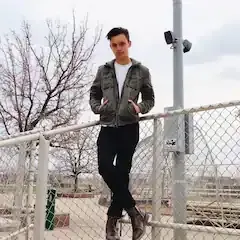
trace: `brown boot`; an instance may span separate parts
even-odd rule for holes
[[[107,222],[106,225],[106,240],[120,240],[120,236],[118,234],[118,230],[117,226],[118,220],[120,218],[108,216]]]
[[[143,213],[136,208],[135,207],[131,209],[130,209],[127,211],[129,216],[131,220],[133,233],[132,234],[132,240],[140,240],[144,235],[146,231],[146,226],[148,219],[148,215]]]

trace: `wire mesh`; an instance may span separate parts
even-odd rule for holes
[[[140,122],[140,139],[133,157],[133,161],[129,187],[138,207],[151,215],[149,226],[143,240],[176,239],[176,228],[186,231],[187,239],[238,239],[240,235],[236,230],[240,227],[239,217],[240,211],[239,199],[240,183],[239,169],[240,147],[240,120],[237,114],[240,110],[238,105],[233,106],[193,112],[193,137],[190,143],[193,147],[193,152],[185,155],[184,162],[185,171],[180,171],[174,160],[174,153],[167,151],[165,138],[166,130],[166,119],[173,118],[172,125],[177,119],[174,114],[163,116],[157,119],[146,119]],[[97,155],[97,148],[96,143],[100,127],[96,125],[78,130],[49,136],[50,145],[48,171],[48,194],[46,192],[45,239],[90,239],[104,239],[107,216],[107,210],[111,200],[111,193],[98,174]],[[14,220],[15,224],[11,229],[1,228],[1,236],[7,236],[33,222],[36,195],[35,191],[38,172],[37,166],[38,154],[38,141],[19,145],[0,148],[1,154],[0,188],[1,204],[1,226],[15,214]],[[123,223],[118,224],[122,239],[131,239],[132,229],[127,215],[124,211]],[[28,234],[26,230],[18,235],[18,239],[32,239],[32,229]],[[175,179],[177,173],[179,178],[184,176],[184,182],[178,183]],[[186,205],[178,205],[185,197]],[[177,192],[180,198],[174,200]],[[178,221],[184,224],[177,227]],[[176,115],[180,115],[179,111]],[[181,128],[181,124],[177,125]]]
[[[0,212],[0,235],[4,240],[11,236],[9,239],[18,239],[18,235],[22,232],[22,236],[27,238],[30,234],[34,217],[34,197],[36,189],[36,169],[37,159],[34,154],[35,148],[35,144],[26,142],[18,145],[14,145],[7,147],[0,147],[0,154],[1,158],[0,163]]]

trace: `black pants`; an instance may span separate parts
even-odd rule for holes
[[[136,146],[139,140],[139,123],[135,123],[116,128],[112,127],[101,127],[97,142],[98,150],[98,166],[99,172],[105,182],[112,191],[112,199],[111,204],[108,210],[108,216],[121,217],[123,209],[127,209],[131,208],[135,206],[135,201],[132,196],[129,190],[129,174],[131,170],[132,164],[132,158],[135,151]],[[114,160],[116,156],[116,164],[114,165]]]

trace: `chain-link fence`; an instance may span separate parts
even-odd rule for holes
[[[140,125],[140,139],[134,154],[129,186],[139,208],[150,215],[149,226],[143,239],[153,240],[168,239],[180,240],[191,239],[240,239],[240,206],[239,202],[240,182],[240,118],[236,116],[240,109],[240,102],[236,102],[170,112],[142,118]],[[111,193],[98,174],[97,155],[96,143],[100,127],[94,123],[84,125],[64,128],[41,133],[30,133],[0,141],[1,150],[0,193],[1,200],[0,233],[1,239],[32,239],[36,240],[51,239],[69,240],[82,239],[105,239],[106,213],[111,200]],[[128,217],[126,213],[120,222],[119,229],[123,240],[131,239],[132,228]]]
[[[15,143],[13,138],[10,138],[0,143],[7,145],[0,148],[0,200],[0,233],[1,239],[17,239],[22,233],[24,237],[23,239],[30,239],[31,233],[34,226],[33,223],[34,219],[37,178],[38,157],[36,154],[36,148],[37,150],[36,142],[28,142],[24,141]]]

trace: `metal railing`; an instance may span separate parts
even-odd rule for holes
[[[238,202],[238,193],[240,189],[240,119],[235,116],[240,107],[240,101],[230,102],[168,112],[141,117],[140,126],[140,140],[133,158],[130,188],[139,208],[151,215],[146,234],[143,239],[150,239],[154,240],[163,239],[217,239],[222,237],[232,239],[240,238],[240,206]],[[105,235],[106,212],[110,199],[110,193],[98,174],[96,148],[96,142],[100,125],[97,121],[80,125],[76,125],[47,131],[36,130],[5,138],[0,140],[1,161],[0,168],[0,181],[1,213],[0,220],[1,239],[32,239],[36,240],[51,239],[102,239]],[[177,121],[180,127],[179,118],[175,116],[188,116],[193,114],[193,135],[191,139],[192,151],[184,153],[184,163],[180,166],[174,159],[174,154],[180,154],[168,149],[166,138],[166,126]],[[121,239],[129,239],[131,235],[131,226],[127,214],[121,221]],[[56,189],[57,195],[54,201],[48,199],[47,189]],[[46,207],[50,202],[55,205],[49,207],[52,218],[46,215]],[[49,219],[53,221],[51,230],[45,226]]]

